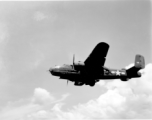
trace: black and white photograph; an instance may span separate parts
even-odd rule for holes
[[[152,4],[152,0],[66,0],[29,1],[27,1],[0,1],[0,120],[92,120],[125,119],[152,119],[152,21],[151,16]]]

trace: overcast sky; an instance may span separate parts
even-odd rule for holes
[[[151,100],[151,88],[146,85],[152,85],[150,81],[152,69],[151,60],[151,2],[147,0],[128,0],[118,1],[114,0],[112,1],[69,1],[55,2],[51,1],[43,2],[0,2],[0,111],[0,118],[4,120],[32,120],[67,119],[73,120],[74,118],[81,119],[85,118],[89,119],[102,118],[139,118],[152,118],[149,111],[152,110],[148,105],[152,105],[149,101]],[[72,58],[74,53],[76,57],[76,61],[84,61],[98,42],[106,42],[110,45],[105,66],[120,69],[134,62],[135,56],[137,54],[144,55],[147,66],[146,73],[142,79],[133,79],[130,81],[125,83],[118,80],[102,81],[94,87],[86,86],[78,87],[69,82],[68,87],[66,81],[53,76],[48,72],[49,68],[57,65],[68,64],[72,64]],[[131,112],[128,117],[124,112],[128,110]],[[147,94],[149,102],[143,100]],[[134,99],[129,100],[130,96]],[[121,107],[125,109],[116,109]],[[143,83],[147,80],[150,82]],[[135,107],[131,106],[136,103]],[[142,110],[146,108],[146,112]],[[135,95],[138,97],[133,98]]]

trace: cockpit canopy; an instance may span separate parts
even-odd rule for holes
[[[57,65],[53,68],[60,68],[62,66]]]
[[[74,68],[75,70],[79,70],[83,69],[85,65],[84,62],[79,61],[74,63]]]
[[[57,65],[53,68],[58,68],[56,69],[63,68],[73,68],[73,66],[71,65],[64,64],[60,66],[58,65]]]
[[[84,62],[79,61],[73,64],[76,66],[84,66],[85,65]]]

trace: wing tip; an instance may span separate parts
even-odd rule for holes
[[[109,48],[109,44],[105,42],[100,42],[95,46],[102,46],[103,47],[104,46],[108,48]]]

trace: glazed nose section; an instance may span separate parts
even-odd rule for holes
[[[53,76],[54,70],[54,68],[50,68],[49,71]]]
[[[52,75],[57,76],[58,76],[59,73],[57,69],[55,68],[50,68],[49,71]]]

